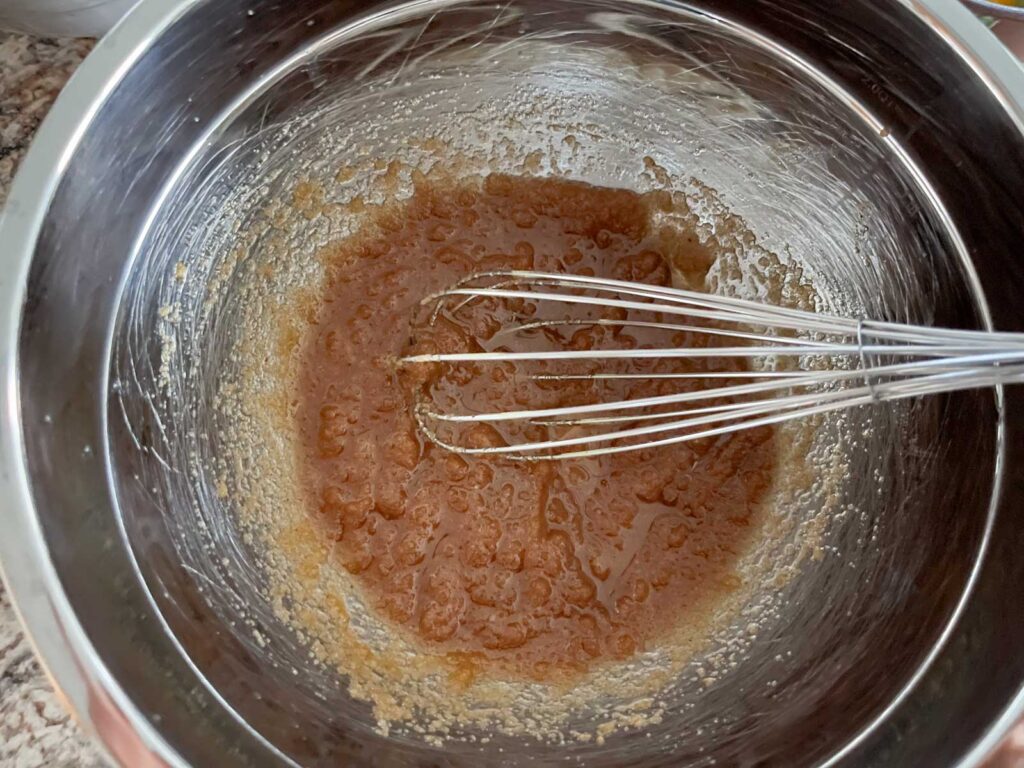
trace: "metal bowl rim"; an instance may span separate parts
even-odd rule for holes
[[[1004,19],[1024,21],[1024,7],[1017,7],[1007,6],[988,0],[964,0],[964,2],[979,12],[1000,19]]]

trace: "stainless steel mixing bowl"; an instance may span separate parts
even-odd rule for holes
[[[148,0],[102,41],[63,93],[23,164],[0,226],[4,268],[0,274],[2,561],[6,580],[45,664],[77,715],[124,765],[506,765],[567,762],[588,765],[976,765],[1024,711],[1024,564],[1019,506],[1024,490],[1024,390],[972,393],[851,415],[846,474],[834,490],[844,504],[827,529],[825,553],[773,596],[780,610],[728,674],[706,692],[685,687],[660,725],[595,743],[554,746],[512,736],[442,747],[374,732],[366,705],[350,699],[336,672],[311,664],[301,638],[277,618],[261,585],[260,555],[244,540],[203,459],[218,455],[217,432],[204,429],[252,272],[271,247],[257,238],[232,258],[232,245],[301,178],[325,178],[364,152],[398,153],[409,136],[436,135],[466,152],[504,139],[515,153],[543,148],[570,177],[639,188],[638,155],[651,155],[673,175],[703,179],[757,233],[762,245],[813,274],[826,303],[844,311],[941,324],[1023,331],[1024,268],[1019,261],[1024,219],[1024,75],[1015,61],[954,0],[616,0],[407,1]],[[315,217],[288,230],[284,249],[298,260],[340,233]],[[562,158],[552,147],[570,124],[588,130],[587,152]]]

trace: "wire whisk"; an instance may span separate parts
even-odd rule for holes
[[[869,404],[1024,381],[1024,334],[934,328],[833,316],[735,298],[590,276],[526,271],[498,271],[475,274],[426,299],[426,333],[441,324],[462,329],[458,348],[417,350],[400,360],[403,367],[433,365],[435,385],[453,370],[460,375],[441,394],[425,395],[414,411],[420,428],[432,442],[455,453],[500,455],[523,460],[582,458],[671,445]],[[514,397],[496,401],[458,397],[459,388],[475,376],[505,382],[509,388],[526,381],[547,397],[540,406]],[[481,425],[486,425],[488,440],[479,440]],[[502,366],[502,376],[487,373]]]

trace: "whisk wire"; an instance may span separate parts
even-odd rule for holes
[[[868,404],[1024,381],[1024,335],[926,327],[835,316],[730,297],[583,275],[564,275],[530,271],[500,271],[475,274],[424,300],[433,307],[431,324],[445,311],[454,318],[478,301],[525,302],[560,316],[514,322],[497,331],[484,351],[419,353],[402,358],[403,365],[438,363],[446,365],[512,363],[547,365],[598,364],[598,370],[522,372],[516,374],[533,382],[704,382],[706,387],[669,393],[546,407],[490,412],[446,412],[424,400],[415,410],[420,429],[439,446],[461,453],[531,460],[605,455],[707,438]],[[695,345],[626,348],[548,349],[515,348],[515,342],[534,333],[586,327],[611,329],[613,334],[629,328],[687,334]],[[469,447],[439,434],[439,427],[475,423],[543,428],[556,433],[545,438]],[[607,369],[616,361],[643,363],[660,361],[701,362],[700,370],[619,372]],[[616,317],[572,317],[572,312],[615,311]],[[718,360],[747,363],[739,370],[713,368]]]

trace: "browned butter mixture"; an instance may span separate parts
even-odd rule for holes
[[[694,237],[656,223],[672,201],[663,193],[640,194],[561,180],[494,175],[457,183],[420,181],[411,199],[372,212],[366,225],[331,252],[321,304],[304,342],[298,406],[302,472],[313,512],[333,541],[338,562],[358,580],[369,604],[406,636],[475,667],[538,680],[586,670],[597,661],[630,658],[676,626],[703,620],[716,598],[740,586],[735,565],[756,534],[759,505],[771,486],[776,460],[773,431],[766,428],[659,448],[577,460],[528,462],[450,454],[418,433],[412,410],[417,398],[477,411],[543,407],[671,392],[704,385],[698,380],[645,379],[572,383],[527,379],[516,364],[400,367],[395,360],[411,351],[491,349],[495,332],[514,320],[537,316],[537,306],[494,301],[428,322],[419,302],[474,271],[532,268],[669,285],[673,274],[699,286],[711,260]],[[708,343],[700,338],[626,326],[566,326],[537,333],[544,348],[617,348]],[[622,363],[618,370],[653,373],[737,366],[735,361],[712,359],[703,362],[657,361]],[[464,444],[485,445],[524,439],[524,435],[480,426],[460,436]]]

